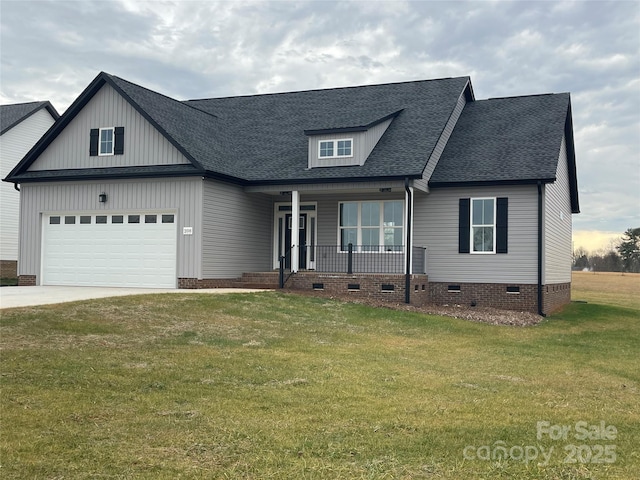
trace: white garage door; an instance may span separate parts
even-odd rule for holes
[[[168,213],[140,213],[130,214],[115,213],[111,214],[79,214],[45,215],[43,219],[42,285],[150,287],[176,288],[176,228],[175,215]]]

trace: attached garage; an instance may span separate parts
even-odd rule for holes
[[[137,287],[176,288],[177,236],[175,214],[162,212],[108,213],[83,213],[43,214],[42,261],[42,285]]]

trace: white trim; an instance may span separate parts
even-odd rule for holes
[[[470,247],[469,251],[471,254],[484,255],[491,255],[496,254],[496,235],[497,229],[496,225],[497,221],[497,197],[472,197],[470,200],[470,212],[469,219],[470,223],[469,227],[470,237]],[[473,205],[476,200],[493,200],[493,222],[491,225],[487,224],[479,224],[474,226],[479,227],[487,227],[491,226],[493,229],[492,242],[493,240],[492,251],[474,251],[474,233],[473,212],[474,208]]]
[[[318,160],[324,160],[340,158],[352,158],[354,155],[354,143],[353,138],[338,138],[336,139],[318,140]],[[351,154],[347,155],[338,155],[338,141],[349,141],[351,145]],[[334,154],[331,156],[325,156],[321,155],[321,145],[324,143],[330,143],[330,141],[333,145],[333,150]]]
[[[115,147],[115,127],[104,127],[99,129],[98,144],[98,156],[113,156]],[[102,153],[102,148],[101,150],[102,142],[102,131],[111,131],[112,136],[111,139],[111,151],[106,153]]]

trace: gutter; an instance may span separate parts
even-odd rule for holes
[[[407,196],[407,216],[406,247],[405,260],[406,258],[405,275],[405,303],[410,304],[411,270],[411,233],[412,227],[411,223],[412,213],[412,193],[409,187],[409,178],[405,176],[405,189]]]
[[[543,255],[543,215],[542,192],[542,181],[537,181],[538,199],[538,274],[537,297],[538,314],[543,317],[547,317],[543,310],[542,274],[543,270],[542,253]]]
[[[20,188],[18,183],[14,183],[14,189],[19,192],[20,192]]]

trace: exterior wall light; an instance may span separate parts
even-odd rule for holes
[[[105,203],[107,200],[107,194],[103,192],[100,194],[99,195],[99,202],[101,203]]]

